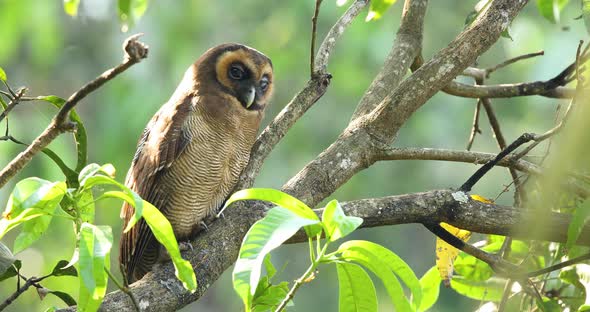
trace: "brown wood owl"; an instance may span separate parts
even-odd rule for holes
[[[273,69],[270,59],[255,49],[237,43],[228,43],[209,49],[188,69],[179,85],[167,103],[162,106],[147,125],[138,143],[137,149],[126,179],[126,185],[138,193],[141,197],[160,209],[170,222],[178,241],[187,240],[198,228],[203,219],[213,214],[227,197],[237,181],[240,173],[248,162],[251,148],[255,140],[264,111],[273,91]],[[145,222],[141,220],[129,232],[122,235],[120,246],[120,262],[128,283],[136,281],[145,275],[160,258],[160,245]],[[121,214],[126,226],[133,214],[133,206],[124,203]]]

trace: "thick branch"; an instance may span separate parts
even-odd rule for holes
[[[552,86],[549,82],[542,81],[523,83],[492,85],[485,85],[481,86],[475,85],[470,85],[453,81],[442,90],[446,93],[460,97],[475,98],[508,98],[520,96],[526,96],[539,95],[552,98],[573,98],[575,94],[575,90],[569,88]]]
[[[0,188],[4,186],[12,177],[29,163],[33,156],[45,148],[56,138],[61,134],[69,130],[73,130],[73,125],[67,121],[70,111],[77,105],[79,101],[98,88],[147,56],[148,51],[147,46],[137,40],[139,36],[135,34],[124,42],[125,58],[123,63],[105,72],[94,80],[88,83],[76,92],[72,94],[52,120],[47,128],[28,146],[26,150],[17,155],[0,173]]]
[[[358,172],[372,164],[373,154],[388,147],[393,141],[398,131],[411,115],[439,90],[447,85],[459,74],[471,64],[499,38],[500,34],[528,1],[496,0],[469,28],[464,31],[446,48],[441,51],[404,81],[369,114],[356,118],[332,145],[311,162],[286,184],[285,189],[290,194],[304,194],[298,197],[310,205],[315,205],[347,181]]]
[[[255,178],[258,174],[265,159],[280,140],[285,136],[287,132],[307,110],[313,106],[317,101],[326,91],[332,77],[329,73],[326,72],[328,61],[338,39],[341,37],[345,30],[360,13],[367,4],[367,0],[356,0],[338,20],[325,37],[320,47],[315,60],[315,71],[311,78],[306,85],[285,107],[263,131],[253,146],[249,163],[242,173],[239,181],[235,189],[240,189],[247,188],[253,185]]]
[[[353,201],[341,203],[347,215],[361,216],[364,220],[362,227],[373,227],[389,225],[416,223],[445,222],[461,228],[476,232],[489,234],[510,235],[516,238],[566,242],[570,216],[546,211],[541,212],[541,207],[534,211],[519,208],[482,203],[474,200],[463,203],[454,200],[451,190],[441,190],[428,192]],[[158,266],[141,280],[130,286],[131,290],[145,311],[166,311],[178,309],[200,297],[213,282],[228,268],[232,265],[239,249],[241,239],[249,227],[263,215],[271,206],[258,202],[248,202],[248,205],[236,205],[226,211],[226,218],[213,223],[208,230],[193,241],[194,250],[182,255],[195,266],[199,287],[195,294],[189,294],[174,277],[174,268],[170,262]],[[119,291],[107,295],[101,310],[133,311],[133,306],[128,296]],[[586,225],[577,243],[583,245],[590,245],[590,228]],[[290,242],[294,243],[307,241],[302,231],[296,235]],[[320,215],[322,211],[319,209],[315,211]]]
[[[394,40],[392,48],[382,68],[373,81],[361,99],[351,119],[353,120],[372,111],[400,82],[407,73],[409,67],[414,59],[421,51],[423,32],[423,21],[427,6],[428,1],[405,0],[400,27]]]

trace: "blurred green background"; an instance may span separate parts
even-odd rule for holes
[[[122,60],[121,42],[132,33],[144,32],[143,40],[150,46],[149,57],[86,98],[77,108],[89,131],[89,162],[111,163],[118,169],[117,180],[123,181],[140,133],[149,119],[169,97],[188,66],[209,47],[228,41],[240,42],[260,50],[272,59],[275,71],[275,97],[266,114],[265,125],[273,118],[308,79],[309,45],[313,0],[285,1],[151,1],[145,14],[128,33],[122,33],[114,0],[82,0],[77,18],[64,14],[61,1],[0,0],[0,66],[4,68],[13,87],[28,86],[28,95],[56,95],[66,98],[86,82]],[[268,158],[255,186],[278,188],[329,145],[346,125],[358,101],[380,67],[388,52],[398,26],[403,1],[398,1],[381,20],[366,23],[362,15],[350,26],[333,53],[328,70],[335,76],[326,94],[291,130]],[[578,2],[566,8],[560,25],[550,24],[538,14],[532,2],[510,27],[513,40],[502,39],[477,62],[480,67],[488,67],[520,54],[545,50],[545,56],[521,62],[493,74],[490,84],[550,79],[573,60],[578,41],[586,37],[583,24],[573,19],[579,14]],[[418,161],[381,162],[358,174],[331,196],[342,201],[459,186],[477,167],[470,164]],[[399,134],[396,146],[431,147],[464,149],[469,135],[475,101],[437,94],[411,118]],[[434,237],[417,224],[359,230],[350,238],[367,239],[382,244],[402,256],[420,276],[434,264]],[[565,102],[539,97],[493,100],[507,140],[511,141],[524,132],[542,132],[553,124],[556,107]],[[423,53],[426,59],[445,46],[463,29],[464,20],[477,1],[431,1],[426,18]],[[34,276],[48,272],[59,259],[69,259],[73,250],[73,232],[69,223],[55,218],[46,235],[29,249],[17,255],[23,262],[23,275]],[[321,267],[317,278],[299,290],[292,311],[336,311],[338,290],[335,269]],[[45,128],[55,111],[47,102],[24,102],[10,114],[10,134],[28,143]],[[200,301],[187,307],[184,311],[237,311],[242,307],[231,286],[231,268],[210,289]],[[293,281],[307,266],[307,245],[291,245],[279,249],[272,257],[277,267],[288,266],[278,278]],[[39,154],[11,183],[0,190],[0,205],[4,206],[15,182],[30,175],[52,180],[63,179],[59,171],[47,157]],[[442,289],[440,298],[432,311],[475,310],[481,303],[456,295],[452,289]],[[473,191],[494,199],[510,181],[507,170],[495,169]],[[34,291],[27,291],[7,311],[41,311],[50,306],[64,306],[58,299],[49,296],[41,304]],[[115,233],[120,233],[119,202],[103,200],[97,208],[97,224],[112,224]],[[318,27],[319,41],[346,8],[337,6],[335,0],[326,0],[322,6]],[[482,134],[476,138],[473,150],[495,152],[497,148],[486,119],[482,114]],[[71,164],[76,161],[71,135],[64,135],[49,146]],[[44,287],[76,293],[78,286],[74,278],[62,277],[43,281]],[[0,163],[3,167],[24,148],[9,142],[0,142]],[[14,279],[0,284],[0,301],[14,291]],[[384,289],[378,287],[382,312],[392,309]],[[497,200],[504,204],[512,204],[512,193],[506,193]],[[5,241],[10,247],[16,233],[10,233]],[[112,263],[118,260],[118,248],[113,248]]]

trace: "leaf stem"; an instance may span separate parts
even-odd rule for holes
[[[286,296],[274,312],[281,312],[293,298],[295,293],[299,288],[313,273],[322,260],[329,244],[327,240],[320,252],[318,250],[317,258],[313,259],[311,264],[302,276],[296,280],[294,284],[287,294]],[[317,245],[319,249],[320,244],[319,239],[319,234],[317,238],[318,243]]]
[[[137,302],[131,291],[130,291],[128,287],[126,287],[119,282],[115,277],[110,270],[105,267],[104,266],[104,271],[106,272],[108,276],[115,284],[120,290],[129,296],[136,310],[136,311],[140,312],[141,311]]]

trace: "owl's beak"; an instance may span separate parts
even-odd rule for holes
[[[256,97],[256,91],[254,86],[251,86],[248,92],[246,99],[246,108],[251,108],[249,107],[253,104]]]

